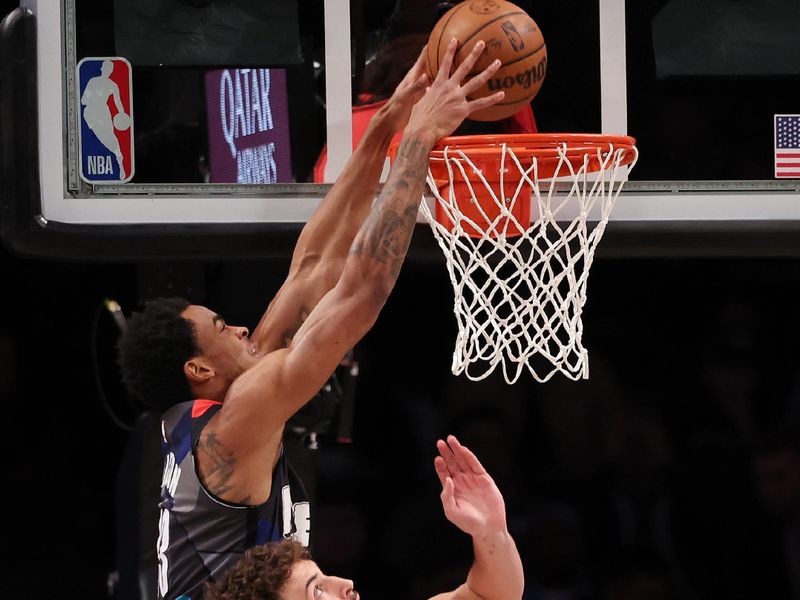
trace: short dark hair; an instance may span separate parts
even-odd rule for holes
[[[141,312],[133,313],[118,344],[118,355],[123,381],[132,395],[145,405],[163,412],[178,402],[192,399],[191,389],[183,370],[184,363],[192,357],[201,354],[193,323],[180,315],[190,304],[184,298],[172,297],[146,301]]]
[[[311,556],[308,550],[297,541],[289,539],[276,542],[270,542],[250,548],[215,582],[206,584],[203,596],[205,600],[280,600],[280,593],[291,575],[291,571],[295,564],[302,560],[310,560]]]

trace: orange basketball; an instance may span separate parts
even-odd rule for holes
[[[501,90],[505,92],[505,97],[499,103],[470,115],[470,119],[481,121],[495,121],[511,116],[532,100],[541,88],[547,69],[547,53],[543,36],[534,20],[518,6],[504,0],[466,0],[445,13],[433,28],[427,45],[427,66],[429,75],[434,79],[451,38],[455,37],[460,43],[454,59],[454,68],[467,56],[477,41],[482,40],[487,44],[483,54],[477,61],[470,74],[474,76],[479,73],[496,59],[500,59],[502,65],[486,84],[473,94],[472,99],[487,96]]]

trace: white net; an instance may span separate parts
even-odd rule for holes
[[[552,159],[521,158],[505,143],[498,149],[497,158],[481,171],[463,150],[447,148],[431,159],[432,168],[440,160],[436,173],[447,173],[448,181],[440,174],[438,182],[430,170],[427,181],[435,197],[438,221],[424,201],[420,207],[445,255],[454,294],[454,308],[458,329],[451,372],[476,381],[487,377],[500,365],[507,383],[514,383],[526,369],[538,382],[546,382],[558,371],[571,379],[588,378],[588,354],[582,343],[582,313],[586,298],[587,279],[594,255],[626,176],[628,163],[632,166],[637,156],[635,147],[616,148],[611,144],[581,153],[578,160],[565,142],[556,146]],[[532,195],[530,224],[519,218],[521,203],[530,201]],[[539,173],[552,172],[552,177],[540,180]]]

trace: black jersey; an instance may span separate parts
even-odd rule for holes
[[[302,485],[285,458],[283,449],[273,472],[263,475],[272,479],[270,496],[263,504],[256,506],[237,505],[220,500],[203,486],[198,478],[193,452],[204,426],[221,407],[221,403],[207,400],[194,400],[181,403],[168,410],[162,417],[162,443],[164,458],[157,551],[158,557],[158,598],[200,598],[204,581],[215,579],[249,547],[271,541],[293,538],[308,547],[310,524],[310,507]]]

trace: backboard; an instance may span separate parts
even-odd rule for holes
[[[225,257],[283,255],[346,161],[369,107],[383,99],[422,47],[436,18],[456,2],[332,0],[304,2],[237,0],[223,5],[212,0],[137,3],[132,0],[24,0],[3,27],[2,119],[4,199],[3,240],[12,249],[22,254],[101,260],[170,257]],[[600,255],[797,255],[800,251],[800,180],[796,173],[776,176],[778,116],[800,115],[800,103],[794,90],[800,78],[800,9],[787,3],[668,0],[570,0],[546,4],[518,1],[540,26],[548,47],[548,74],[531,106],[537,131],[626,134],[635,137],[641,156],[615,208]],[[105,60],[121,66],[102,81],[120,78],[127,62],[130,84],[120,109],[111,95],[110,113],[130,111],[129,141],[96,160],[82,140],[102,137],[90,126],[86,90],[92,77],[102,78]],[[424,233],[416,237],[411,256],[424,255],[433,245]],[[495,124],[465,123],[466,133],[491,133]],[[246,26],[252,21],[263,28],[261,36]]]

